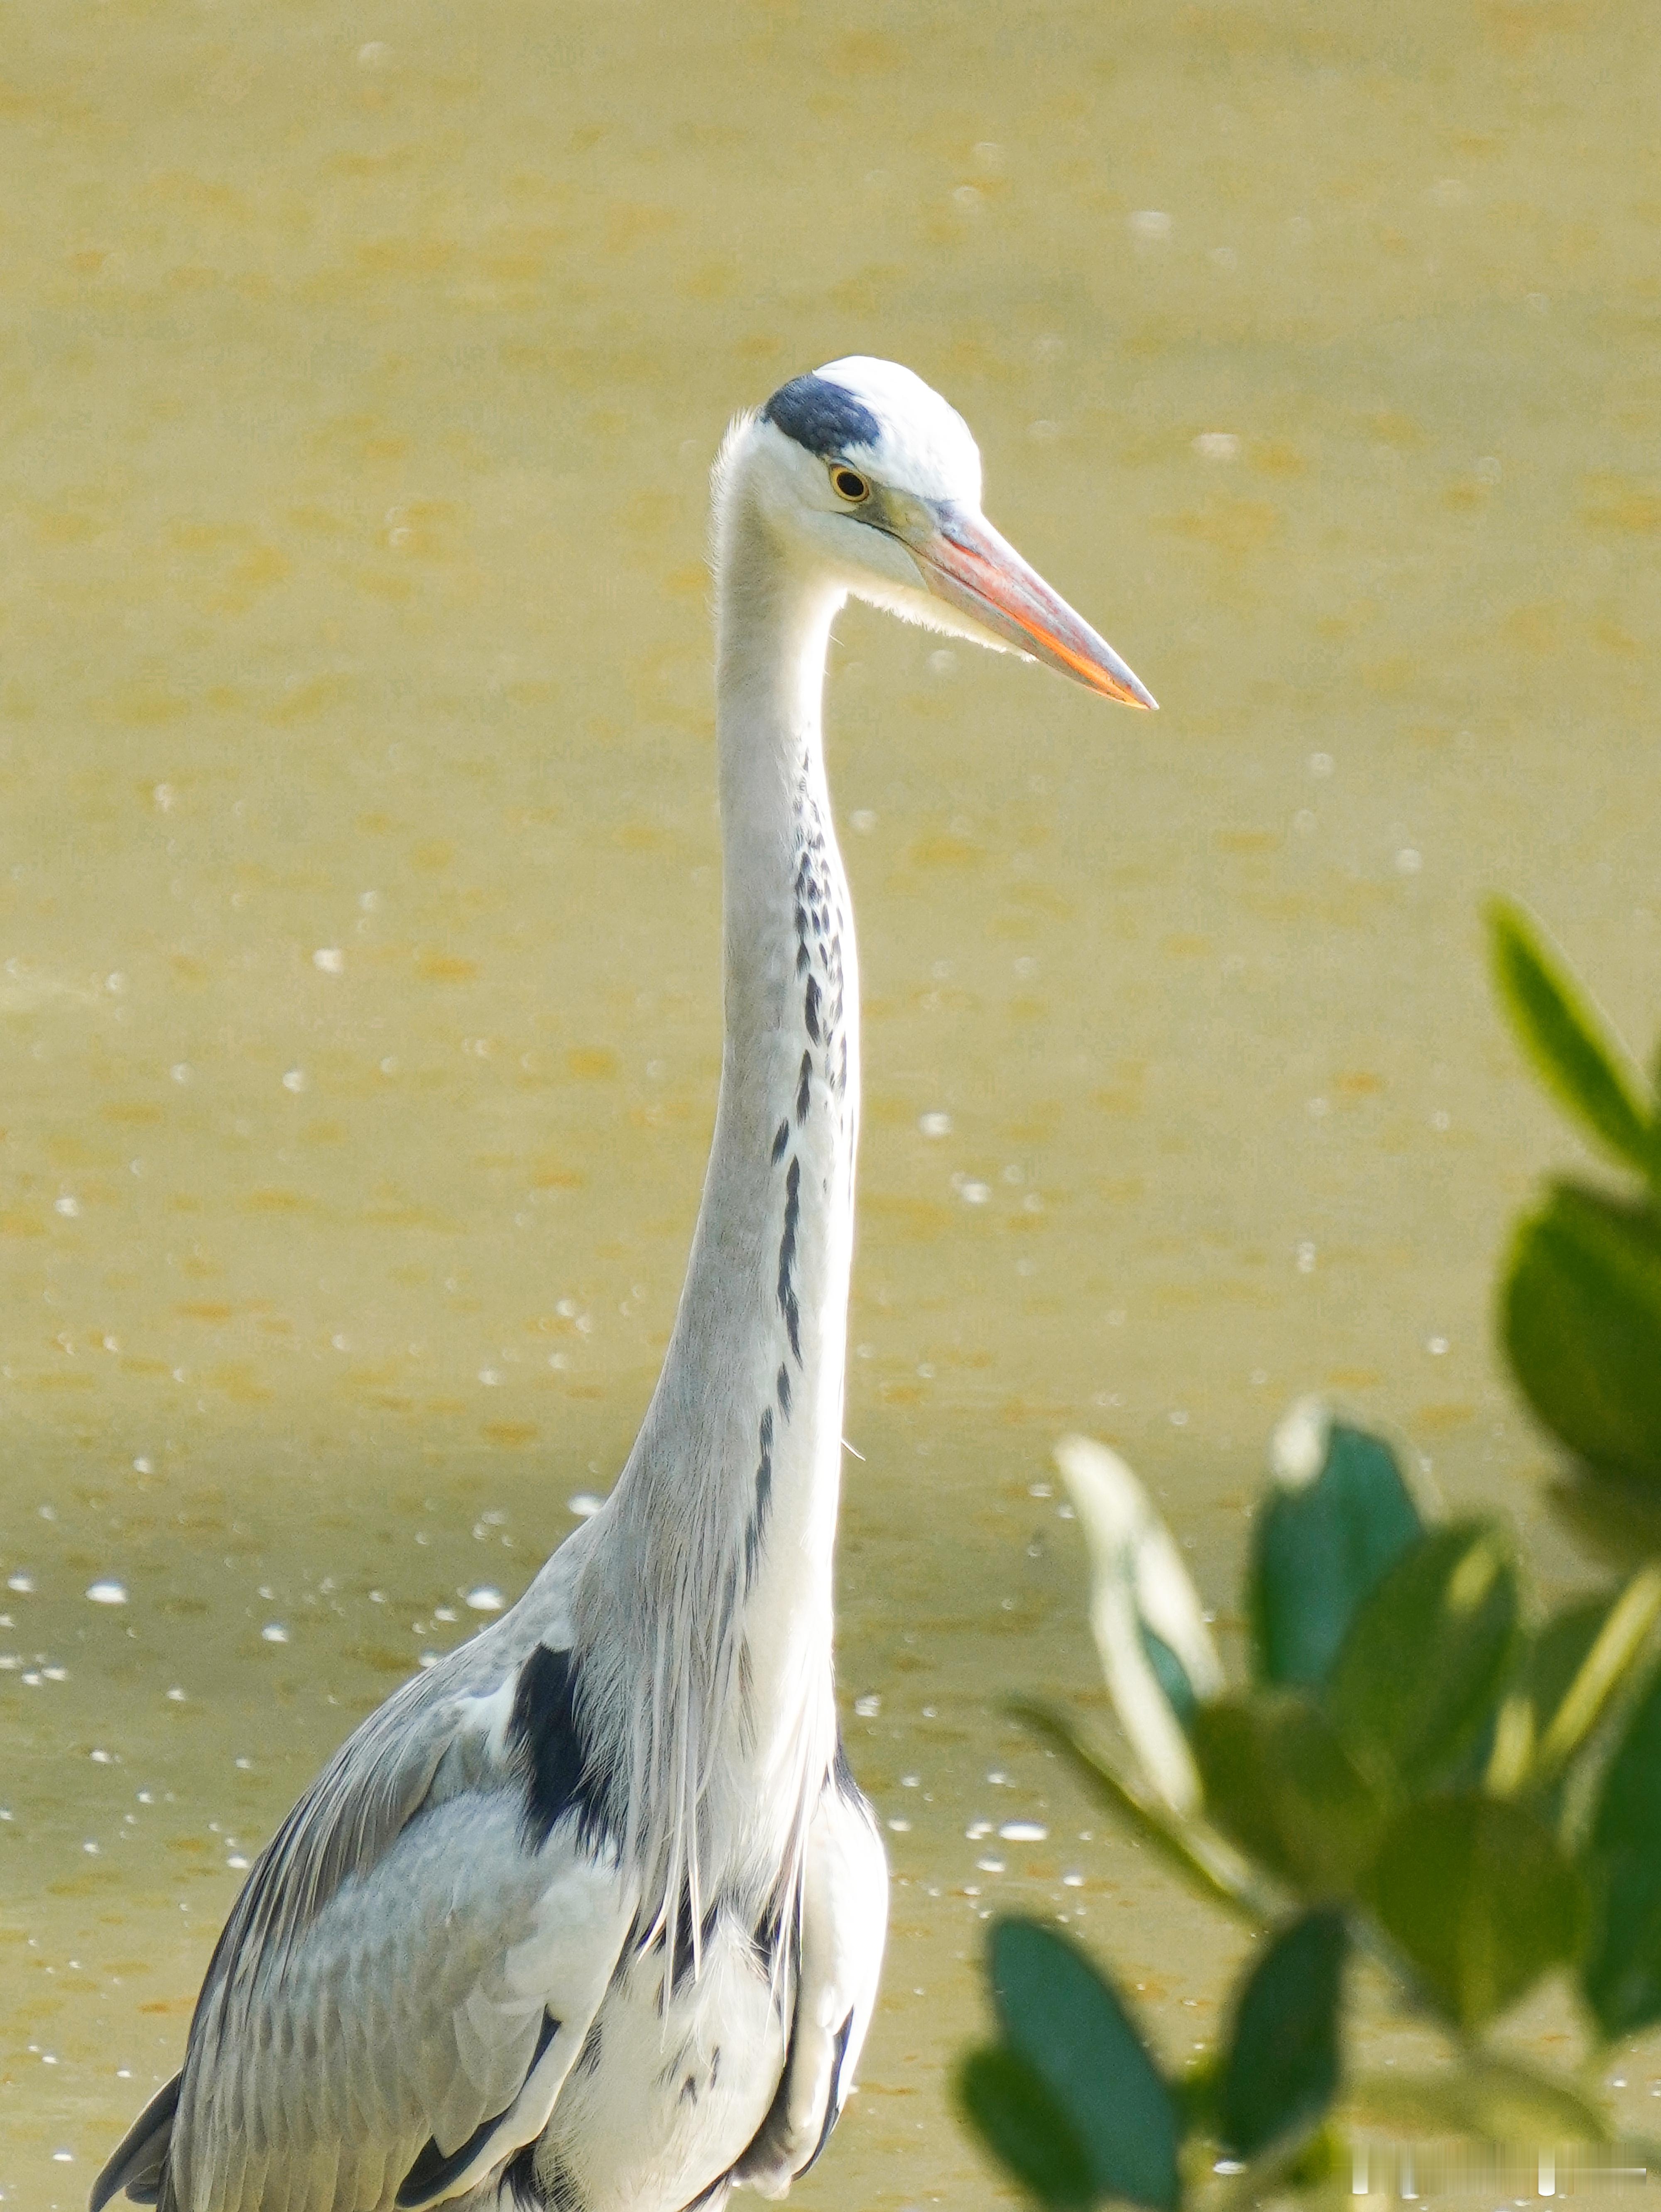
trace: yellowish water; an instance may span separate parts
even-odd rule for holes
[[[195,1985],[246,1860],[347,1728],[493,1586],[510,1598],[627,1450],[672,1316],[714,1106],[718,878],[703,537],[706,468],[728,411],[817,361],[858,349],[906,359],[959,404],[983,443],[991,514],[1153,685],[1159,721],[1116,713],[1043,673],[849,613],[831,680],[832,769],[862,929],[868,1079],[842,1577],[842,1675],[854,1761],[891,1831],[895,1941],[861,2096],[800,2201],[879,2211],[1001,2200],[948,2116],[945,2069],[978,2020],[974,1957],[994,1903],[1062,1907],[1141,1987],[1173,2054],[1214,2031],[1215,1928],[1116,1841],[998,1711],[1012,1687],[1091,1688],[1079,1545],[1043,1486],[1053,1436],[1081,1423],[1119,1443],[1157,1489],[1226,1607],[1266,1431],[1292,1393],[1321,1386],[1412,1440],[1448,1498],[1510,1503],[1568,1571],[1518,1477],[1540,1465],[1489,1349],[1488,1291],[1504,1224],[1564,1138],[1516,1066],[1484,988],[1476,908],[1492,886],[1530,897],[1638,1039],[1661,1006],[1653,700],[1661,672],[1661,213],[1652,13],[1639,0],[995,6],[310,5],[33,3],[9,10],[1,67],[0,1031],[0,2193],[8,2205],[75,2206],[130,2113],[177,2063]],[[965,1835],[1016,1819],[1049,1829],[1041,1844]]]

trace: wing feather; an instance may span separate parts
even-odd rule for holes
[[[563,1810],[549,1794],[551,1775],[583,1772],[580,1746],[557,1741],[575,1725],[569,1668],[545,1639],[564,1628],[575,1562],[561,1553],[515,1612],[428,1674],[407,1682],[344,1745],[263,1853],[222,1935],[198,2002],[175,2112],[158,2137],[180,2212],[362,2212],[424,2172],[444,2193],[474,2185],[480,2158],[499,2164],[540,2132],[609,1982],[638,1902],[587,1802]],[[132,2136],[106,2172],[113,2185],[142,2177]],[[545,1681],[561,1684],[565,1701],[556,1712],[528,1710]],[[471,2142],[453,2186],[441,2176]]]

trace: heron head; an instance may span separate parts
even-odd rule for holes
[[[774,393],[749,428],[746,483],[770,530],[842,589],[927,627],[1039,659],[1104,696],[1148,709],[1157,703],[1119,656],[1004,540],[981,513],[982,469],[978,448],[961,416],[915,374],[894,362],[853,356],[792,380]]]

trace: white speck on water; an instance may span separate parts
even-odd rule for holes
[[[851,825],[860,835],[869,835],[877,827],[879,817],[873,810],[861,809],[852,812],[849,817]]]
[[[1317,1247],[1311,1240],[1303,1240],[1296,1247],[1296,1265],[1299,1273],[1306,1274],[1313,1273],[1317,1264]]]
[[[1168,1413],[1169,1422],[1173,1427],[1181,1428],[1188,1425],[1189,1415],[1186,1410],[1179,1409],[1173,1409]]]
[[[921,1115],[918,1125],[920,1132],[927,1139],[938,1139],[951,1135],[953,1127],[952,1116],[947,1113],[941,1111],[931,1111]]]
[[[64,1194],[55,1201],[54,1211],[61,1216],[70,1218],[78,1218],[82,1211],[79,1201],[71,1194]]]
[[[34,1579],[32,1574],[21,1571],[9,1577],[6,1587],[14,1593],[23,1595],[32,1594],[35,1588]]]
[[[116,1763],[115,1755],[106,1749],[100,1747],[94,1747],[88,1753],[92,1763],[106,1765]]]
[[[985,1182],[974,1180],[966,1180],[961,1185],[960,1194],[965,1203],[971,1206],[982,1206],[989,1202],[991,1195],[990,1187]]]
[[[111,1607],[123,1606],[128,1602],[128,1591],[119,1581],[110,1579],[95,1582],[87,1589],[85,1595],[88,1600],[96,1604]]]
[[[892,1817],[888,1819],[886,1825],[890,1831],[898,1833],[906,1833],[911,1831],[912,1824],[910,1820],[903,1817]]]
[[[234,1765],[238,1771],[252,1771],[254,1763],[251,1758],[246,1755],[237,1755],[234,1760]]]
[[[356,58],[359,66],[367,70],[385,68],[392,60],[392,49],[385,41],[370,40],[358,49]]]
[[[1053,1494],[1052,1486],[1047,1482],[1037,1482],[1029,1486],[1028,1496],[1037,1499],[1049,1499]]]
[[[1202,459],[1214,461],[1232,461],[1238,456],[1240,441],[1237,434],[1226,432],[1211,431],[1200,434],[1192,441],[1192,450]]]
[[[881,1697],[875,1693],[867,1693],[855,1698],[854,1709],[856,1715],[865,1718],[875,1717],[879,1714],[881,1708]]]
[[[1170,237],[1172,228],[1172,217],[1165,211],[1146,210],[1132,213],[1127,221],[1133,236],[1142,241],[1163,241]]]
[[[970,1823],[964,1832],[966,1840],[979,1841],[992,1833],[994,1823],[983,1819],[977,1819]]]
[[[245,1871],[249,1869],[250,1862],[245,1856],[235,1854],[228,1857],[225,1863],[227,1869],[235,1871]]]
[[[301,1093],[307,1086],[307,1079],[303,1070],[296,1067],[289,1070],[283,1074],[282,1080],[283,1087],[292,1093]]]
[[[189,1083],[192,1076],[192,1070],[190,1064],[182,1061],[173,1065],[170,1070],[171,1078],[175,1083],[182,1085]]]
[[[1307,1109],[1311,1118],[1323,1119],[1329,1110],[1329,1101],[1323,1096],[1317,1096],[1308,1100]]]
[[[1463,204],[1469,200],[1470,188],[1461,178],[1445,178],[1439,179],[1428,189],[1427,196],[1434,204],[1445,207]]]
[[[465,1602],[470,1609],[483,1613],[495,1613],[502,1610],[506,1602],[502,1593],[493,1586],[481,1585],[466,1593]]]
[[[1399,873],[1405,875],[1415,875],[1421,872],[1422,866],[1422,857],[1419,851],[1411,848],[1404,848],[1396,853],[1395,864]]]
[[[182,1703],[186,1701],[186,1693],[181,1686],[175,1686],[167,1690],[166,1696],[169,1701]]]
[[[1503,471],[1502,463],[1497,456],[1483,456],[1475,462],[1475,472],[1479,481],[1490,486],[1496,485],[1501,481]]]
[[[321,972],[332,975],[339,975],[344,971],[345,957],[343,949],[331,947],[315,950],[312,956],[313,966]]]
[[[1232,271],[1238,265],[1238,253],[1234,248],[1225,246],[1220,246],[1210,249],[1208,258],[1214,265],[1225,271]]]
[[[492,1368],[486,1368],[478,1370],[478,1379],[483,1384],[488,1387],[499,1386],[504,1379],[502,1370]]]
[[[41,1670],[42,1680],[56,1683],[61,1683],[69,1680],[69,1671],[60,1664],[44,1667]]]
[[[1031,1820],[1018,1820],[1006,1823],[1000,1826],[998,1832],[1001,1838],[1007,1842],[1037,1843],[1047,1840],[1049,1832],[1045,1826]]]
[[[983,194],[977,187],[965,184],[954,188],[952,194],[952,202],[960,209],[967,212],[977,211],[983,203]]]
[[[1070,1888],[1083,1887],[1086,1878],[1082,1872],[1077,1869],[1068,1869],[1063,1873],[1062,1878],[1062,1885]]]
[[[1006,1871],[1006,1863],[1002,1858],[994,1856],[984,1856],[976,1861],[977,1870],[992,1875],[1000,1875]]]
[[[1335,765],[1334,756],[1323,751],[1316,751],[1310,756],[1309,763],[1310,773],[1318,777],[1329,777],[1334,772]]]
[[[920,1776],[916,1773],[903,1775],[900,1778],[901,1786],[909,1789],[920,1787]]]
[[[441,1606],[435,1608],[433,1617],[435,1621],[446,1624],[454,1624],[459,1617],[454,1609],[447,1606]]]
[[[1449,1348],[1449,1340],[1445,1335],[1434,1334],[1427,1340],[1426,1350],[1433,1356],[1439,1357],[1445,1355]]]
[[[938,648],[928,655],[928,665],[931,672],[938,678],[948,677],[955,672],[958,664],[956,653],[949,648]]]
[[[149,1475],[154,1473],[154,1463],[149,1457],[142,1455],[134,1459],[132,1462],[133,1470],[142,1474]]]
[[[84,1841],[82,1847],[84,1853],[90,1855],[100,1855],[100,1847],[95,1840],[88,1839]]]
[[[286,1626],[279,1623],[272,1622],[263,1626],[261,1632],[262,1640],[271,1644],[286,1644],[289,1640],[289,1633]]]
[[[1056,422],[1046,417],[1032,421],[1027,427],[1027,436],[1035,442],[1046,443],[1053,442],[1061,435],[1061,426]]]
[[[581,1492],[572,1496],[568,1501],[568,1510],[576,1517],[587,1519],[599,1510],[605,1500],[598,1494],[589,1492]]]
[[[1313,835],[1318,826],[1318,818],[1312,810],[1304,808],[1297,811],[1293,818],[1293,826],[1299,835],[1307,836]]]
[[[1007,1771],[1000,1769],[989,1771],[985,1778],[989,1784],[998,1787],[1012,1787],[1011,1778]]]

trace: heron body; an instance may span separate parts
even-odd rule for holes
[[[856,947],[824,768],[820,701],[830,621],[850,592],[983,644],[1013,644],[1110,696],[1151,706],[1135,678],[979,516],[980,459],[961,418],[909,371],[859,358],[794,380],[730,433],[715,473],[718,759],[724,860],[724,1050],[715,1136],[687,1274],[663,1370],[631,1455],[605,1506],[562,1544],[511,1612],[400,1689],[350,1737],[259,1858],[214,1953],[179,2075],[142,2115],[94,2188],[94,2212],[120,2193],[174,2212],[679,2212],[721,2206],[735,2185],[778,2197],[821,2148],[842,2108],[874,2004],[885,1924],[887,1869],[876,1824],[840,1753],[832,1688],[832,1589],[860,1085]]]

